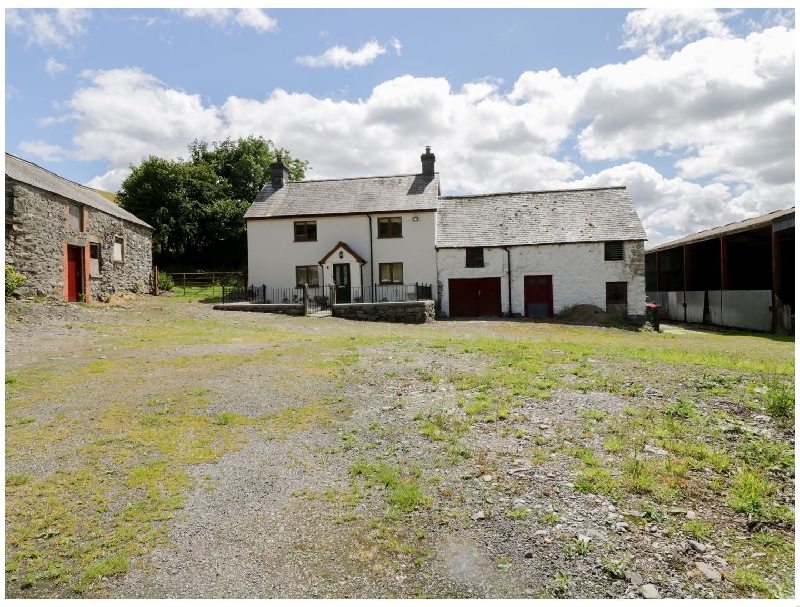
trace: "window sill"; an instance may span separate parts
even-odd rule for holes
[[[312,240],[309,239],[305,240],[294,240],[293,242],[297,243],[308,242],[318,242],[316,239]]]
[[[377,236],[377,239],[381,240],[386,239],[394,239],[403,238],[402,234],[397,236]]]

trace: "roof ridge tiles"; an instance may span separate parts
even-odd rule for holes
[[[457,195],[439,196],[440,199],[452,200],[455,199],[480,198],[502,196],[508,196],[524,194],[537,194],[558,193],[588,191],[613,190],[626,189],[624,184],[619,186],[611,186],[576,188],[572,188],[545,190],[532,190],[508,192],[489,193],[481,194]]]
[[[383,179],[397,177],[401,177],[422,176],[422,173],[411,173],[407,174],[381,175],[376,176],[356,177],[335,178],[325,179],[316,179],[296,181],[290,181],[286,184],[315,183],[323,182],[342,181],[367,180],[370,179]],[[439,176],[439,171],[434,174]]]

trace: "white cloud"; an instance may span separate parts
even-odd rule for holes
[[[316,56],[302,56],[295,59],[297,63],[311,67],[331,67],[349,69],[352,67],[362,67],[371,64],[379,56],[387,53],[386,47],[380,44],[374,39],[364,44],[359,50],[353,52],[349,51],[346,47],[338,45],[330,48],[320,55]]]
[[[736,15],[737,11],[723,12],[708,8],[696,8],[692,9],[663,7],[633,11],[627,15],[623,30],[626,40],[619,48],[635,49],[645,49],[650,53],[661,54],[668,48],[685,44],[700,38],[708,36],[727,39],[733,35],[724,21]]]
[[[60,63],[56,60],[54,56],[50,56],[47,60],[45,64],[45,70],[50,76],[54,78],[59,72],[64,71],[68,69],[66,65]]]
[[[60,161],[66,156],[66,150],[56,145],[52,145],[40,140],[33,141],[22,141],[19,145],[20,150],[29,155],[47,161]]]
[[[76,91],[66,105],[78,124],[78,131],[73,139],[75,157],[84,160],[107,160],[116,167],[124,167],[132,162],[136,163],[151,154],[173,158],[186,153],[186,147],[193,139],[212,136],[221,131],[223,126],[215,107],[204,107],[200,96],[165,87],[158,79],[135,68],[104,71],[87,71],[80,74],[89,83]]]
[[[21,94],[17,88],[10,84],[6,84],[5,97],[7,101],[12,99],[17,98],[21,99],[22,98]]]
[[[134,16],[125,17],[126,20],[136,22],[143,23],[147,29],[155,25],[160,25],[165,26],[170,24],[170,20],[159,17],[155,17],[151,16],[146,17],[141,15],[132,15]]]
[[[52,46],[66,48],[71,48],[74,40],[87,33],[85,22],[92,18],[91,11],[84,9],[60,8],[54,11],[23,9],[6,9],[6,24],[15,33],[26,36],[28,45],[36,44],[43,47]]]
[[[238,24],[243,27],[251,27],[260,33],[273,31],[277,30],[277,21],[269,16],[259,8],[244,8],[237,11],[235,19]]]
[[[419,78],[407,75],[378,84],[367,97],[352,102],[275,89],[265,100],[231,96],[220,106],[205,104],[199,95],[176,89],[137,69],[87,72],[87,80],[60,111],[76,124],[71,154],[81,159],[108,161],[108,172],[96,178],[104,189],[115,190],[129,165],[151,154],[171,158],[186,156],[186,147],[194,138],[211,141],[261,134],[315,166],[308,178],[329,178],[418,172],[423,146],[432,144],[445,193],[478,193],[598,185],[626,184],[653,242],[793,205],[794,197],[794,32],[779,26],[741,38],[709,38],[690,43],[668,57],[646,55],[623,64],[607,65],[568,77],[553,70],[524,73],[505,91],[501,81],[488,78],[453,88],[446,78]],[[658,157],[660,171],[636,158],[644,152]],[[586,174],[587,161],[606,168]]]
[[[259,33],[272,32],[278,30],[277,21],[261,9],[257,8],[231,9],[201,8],[189,8],[185,9],[179,9],[185,16],[190,18],[208,20],[213,26],[229,28],[236,26],[244,28],[249,27]]]
[[[400,57],[402,49],[402,45],[401,43],[396,37],[392,37],[389,42],[395,51],[396,55]]]
[[[583,100],[575,115],[590,122],[578,134],[578,149],[589,160],[631,159],[642,151],[659,150],[681,151],[683,156],[675,165],[686,178],[712,177],[724,170],[737,179],[751,179],[756,172],[772,172],[774,179],[792,172],[786,164],[794,165],[794,32],[778,27],[737,39],[706,39],[688,45],[668,58],[644,56],[624,64],[608,65],[579,75],[575,81]]]
[[[111,192],[117,192],[121,183],[127,178],[130,173],[130,168],[115,168],[100,176],[96,176],[84,184],[91,188]]]

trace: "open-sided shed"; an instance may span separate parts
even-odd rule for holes
[[[646,250],[645,261],[647,294],[662,306],[662,317],[674,320],[702,323],[764,331],[786,332],[791,329],[794,304],[794,220],[795,208],[787,209],[704,231]]]

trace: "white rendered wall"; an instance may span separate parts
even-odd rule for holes
[[[524,275],[551,275],[553,288],[553,308],[555,314],[570,306],[581,304],[590,304],[606,310],[606,282],[628,282],[628,315],[643,316],[645,312],[644,245],[642,241],[625,241],[624,246],[624,259],[620,261],[604,261],[604,242],[511,247],[511,290],[512,312],[524,316]],[[453,278],[501,277],[501,299],[503,312],[508,313],[507,253],[504,249],[484,248],[484,268],[466,268],[465,249],[439,249],[437,257],[439,281],[441,285],[442,311],[449,315],[449,296],[447,280]]]
[[[440,286],[441,308],[444,313],[449,315],[450,304],[449,297],[449,279],[496,277],[501,278],[501,309],[505,315],[508,311],[508,291],[507,252],[499,248],[484,248],[484,268],[466,268],[466,249],[460,249],[438,249],[437,254],[438,271]]]
[[[248,283],[256,285],[265,285],[277,288],[295,286],[295,266],[316,265],[341,240],[368,263],[362,268],[351,259],[351,284],[359,287],[362,271],[364,284],[379,283],[378,263],[403,263],[403,282],[407,284],[415,282],[436,285],[435,212],[415,212],[410,213],[384,213],[371,215],[374,262],[375,266],[374,277],[370,265],[370,236],[368,218],[364,215],[302,218],[303,221],[317,221],[317,242],[294,242],[294,219],[247,220],[248,257]],[[402,237],[378,239],[377,224],[378,217],[402,217]],[[321,279],[324,284],[332,284],[332,263],[339,263],[338,254],[326,262]]]

